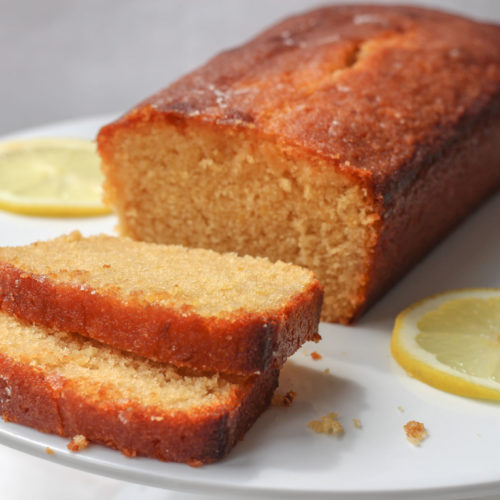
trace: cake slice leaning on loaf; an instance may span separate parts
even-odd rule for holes
[[[196,375],[105,346],[79,335],[21,323],[12,316],[0,311],[0,412],[5,420],[29,426],[44,432],[70,437],[83,435],[89,440],[118,449],[128,456],[142,455],[167,461],[183,462],[195,466],[221,459],[246,432],[269,403],[277,383],[278,369],[271,369],[260,375],[245,378],[229,377],[220,374]]]
[[[324,320],[351,323],[474,207],[500,186],[500,26],[477,22],[441,12],[405,6],[332,5],[285,20],[240,47],[221,54],[142,103],[120,119],[102,128],[98,136],[98,149],[102,158],[107,197],[118,213],[121,231],[135,239],[231,251],[283,260],[311,268],[325,287]]]
[[[251,374],[279,366],[307,340],[317,340],[323,289],[311,271],[282,262],[272,263],[263,258],[242,257],[205,250],[138,242],[129,239],[102,235],[85,238],[76,232],[45,242],[37,242],[28,246],[0,248],[0,309],[14,315],[21,320],[88,336],[114,347],[132,352],[150,359],[198,370],[238,374]]]

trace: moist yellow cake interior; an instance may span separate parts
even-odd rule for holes
[[[9,262],[28,273],[34,273],[42,278],[49,277],[57,282],[64,282],[103,292],[118,292],[127,298],[133,297],[148,303],[165,305],[180,309],[186,305],[201,315],[212,316],[235,313],[243,309],[247,312],[268,311],[282,307],[295,296],[303,292],[305,287],[312,282],[313,276],[311,272],[282,262],[272,263],[264,258],[239,257],[234,254],[221,255],[214,252],[200,249],[189,249],[175,245],[168,246],[151,244],[102,235],[84,238],[76,232],[47,242],[39,242],[23,247],[0,248],[0,259]]]
[[[213,405],[227,404],[231,395],[237,386],[220,375],[199,376],[185,375],[180,371],[170,366],[150,361],[128,353],[121,352],[74,334],[19,323],[16,319],[4,313],[0,313],[0,352],[15,361],[39,369],[46,374],[50,384],[57,387],[66,379],[86,398],[101,403],[111,401],[126,406],[127,401],[134,401],[140,404],[166,411],[186,410]]]
[[[313,164],[304,159],[288,156],[286,147],[279,148],[271,141],[253,140],[250,133],[229,130],[224,133],[190,122],[189,127],[158,120],[152,123],[135,123],[132,130],[117,130],[107,147],[113,148],[112,159],[104,162],[103,167],[106,174],[105,189],[110,202],[115,206],[120,216],[122,233],[141,240],[205,247],[220,251],[234,251],[241,255],[265,255],[274,261],[281,260],[311,268],[329,293],[324,297],[323,318],[341,318],[358,301],[368,267],[369,248],[375,234],[374,224],[378,218],[364,188],[319,160]]]

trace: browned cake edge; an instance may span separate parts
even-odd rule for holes
[[[0,309],[26,322],[77,333],[97,340],[116,348],[132,352],[155,361],[165,362],[198,370],[246,375],[267,370],[271,366],[280,367],[304,342],[317,339],[323,292],[321,285],[316,279],[300,294],[296,296],[283,308],[262,315],[242,312],[229,317],[203,317],[188,310],[181,312],[157,305],[148,305],[132,299],[125,300],[109,291],[103,294],[96,290],[68,284],[58,284],[46,276],[33,275],[4,262],[0,262]]]
[[[166,461],[180,462],[195,466],[217,461],[224,457],[243,436],[269,404],[278,380],[278,370],[269,370],[263,374],[243,381],[233,393],[230,401],[226,407],[214,405],[200,408],[195,412],[167,412],[153,407],[144,407],[137,403],[122,403],[110,401],[97,402],[89,400],[73,387],[71,381],[45,373],[41,369],[17,362],[0,353],[0,412],[5,420],[31,427],[43,432],[68,437],[83,435],[89,440],[119,450],[127,456],[144,456]]]
[[[366,279],[364,298],[352,315],[351,322],[355,320],[409,270],[417,263],[474,209],[500,188],[500,95],[473,120],[464,120],[460,127],[442,147],[421,158],[413,158],[411,163],[402,167],[392,186],[375,186],[379,203],[381,219],[381,228],[372,256],[371,270]]]

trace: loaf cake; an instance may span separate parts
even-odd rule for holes
[[[5,420],[29,426],[44,432],[101,443],[119,450],[129,456],[141,455],[168,461],[183,462],[194,466],[216,461],[223,457],[244,434],[269,403],[277,383],[278,370],[272,368],[259,375],[244,378],[230,377],[218,374],[193,374],[105,346],[79,335],[22,323],[10,315],[0,311],[0,412]]]
[[[400,6],[332,5],[287,19],[238,48],[223,53],[135,107],[118,120],[100,129],[97,141],[105,175],[105,196],[117,211],[121,232],[135,239],[263,256],[312,268],[325,288],[323,320],[351,323],[481,201],[500,186],[500,27],[436,11]]]
[[[0,247],[0,309],[23,321],[83,335],[147,358],[197,370],[245,375],[277,368],[307,340],[317,340],[323,289],[311,271],[281,262],[271,263],[268,259],[222,254],[207,250],[153,244],[105,235],[83,237],[78,231],[52,240],[19,247]]]

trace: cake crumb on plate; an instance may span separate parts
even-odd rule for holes
[[[87,447],[89,443],[88,439],[85,436],[81,435],[75,435],[72,439],[68,444],[67,447],[70,451],[75,452],[81,451]]]
[[[326,415],[321,417],[320,420],[312,420],[308,423],[308,427],[317,433],[333,435],[339,436],[344,433],[344,429],[342,425],[338,420],[338,414],[334,412],[331,412]]]
[[[283,395],[277,391],[274,394],[272,400],[272,405],[277,406],[287,407],[291,406],[292,402],[293,402],[297,395],[295,391],[290,390],[285,394]]]
[[[402,427],[404,428],[408,441],[415,446],[419,446],[421,443],[428,435],[427,431],[423,423],[415,421],[410,421]]]

